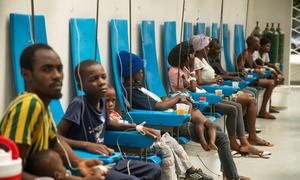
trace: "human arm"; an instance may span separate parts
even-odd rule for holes
[[[76,140],[68,138],[67,137],[67,132],[73,127],[71,126],[75,126],[73,123],[67,120],[63,119],[64,120],[61,120],[58,126],[58,132],[61,136],[62,139],[73,148],[76,149],[78,149],[86,151],[93,153],[98,153],[104,155],[110,155],[113,151],[113,149],[109,148],[108,147],[104,145],[86,141]]]

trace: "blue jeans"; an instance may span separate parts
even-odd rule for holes
[[[129,160],[121,160],[117,162],[117,164],[110,169],[108,174],[106,177],[107,180],[160,180],[161,174],[161,170],[159,165],[153,163],[135,160],[130,160],[129,165],[130,172],[131,176],[128,175],[128,169],[127,165]]]

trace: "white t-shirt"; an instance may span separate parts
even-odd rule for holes
[[[206,60],[203,57],[201,61],[199,58],[195,57],[194,68],[195,72],[197,70],[201,70],[202,74],[202,79],[206,80],[210,80],[215,78],[215,72],[214,70]]]
[[[260,55],[259,51],[255,51],[252,56],[254,61],[258,60],[256,59],[260,59],[265,63],[269,63],[270,61],[269,54],[267,53],[263,53],[262,56]]]

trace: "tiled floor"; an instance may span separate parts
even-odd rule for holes
[[[273,143],[275,147],[262,147],[263,150],[272,152],[272,156],[270,159],[250,158],[243,157],[234,159],[236,163],[240,175],[251,177],[254,180],[300,180],[300,88],[292,87],[288,97],[288,108],[280,112],[280,114],[275,114],[278,120],[271,120],[257,119],[257,127],[262,128],[262,133],[258,134]],[[201,167],[204,171],[211,175],[216,179],[222,179],[221,176],[214,175],[205,168],[197,156],[197,152],[207,167],[215,173],[220,174],[220,165],[217,154],[212,152],[204,152],[199,144],[191,143],[186,146],[187,151],[190,156],[192,161],[197,167]]]

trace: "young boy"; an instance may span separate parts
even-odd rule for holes
[[[122,51],[118,54],[119,72],[122,68],[121,74],[125,81],[124,85],[128,95],[132,92],[132,107],[136,109],[145,109],[150,110],[163,111],[172,108],[175,104],[180,102],[187,103],[187,98],[183,96],[176,96],[164,101],[156,100],[153,98],[142,89],[143,88],[143,65],[142,60],[136,55],[132,54],[132,69],[130,70],[130,53]],[[221,163],[224,168],[224,173],[228,179],[237,179],[239,178],[235,164],[232,158],[231,152],[229,144],[228,138],[218,127],[216,134],[216,139],[215,143],[218,149],[218,152]],[[211,121],[206,119],[200,111],[196,109],[192,109],[191,118],[193,123],[185,123],[180,129],[180,134],[193,140],[199,143],[199,139],[202,133],[198,128],[202,127],[197,124],[205,121],[205,138],[208,139],[209,138],[208,131],[208,126],[214,126]],[[130,75],[130,71],[132,71],[133,79],[132,85],[132,89],[130,87],[130,81],[129,83]],[[210,150],[206,147],[204,147],[205,150]]]
[[[103,178],[98,178],[95,176],[84,177],[80,177],[72,176],[71,172],[66,169],[61,158],[58,153],[52,150],[48,149],[49,150],[44,150],[37,153],[29,157],[27,165],[25,168],[26,172],[28,172],[34,175],[42,177],[49,177],[53,178],[57,180],[86,180],[101,179]],[[96,171],[97,169],[95,166],[94,170]]]
[[[181,145],[179,145],[177,141],[166,132],[161,138],[159,142],[153,145],[150,149],[150,151],[156,153],[161,156],[162,160],[162,180],[176,180],[177,178],[176,174],[180,174],[185,173],[185,180],[204,179],[209,180],[213,179],[213,178],[203,173],[201,169],[197,169],[191,164],[188,156]],[[106,95],[106,104],[107,110],[111,121],[111,123],[115,123],[124,122],[122,117],[114,110],[115,108],[116,93],[114,88],[112,86],[108,86],[108,89]],[[175,165],[176,167],[176,172],[175,171]]]
[[[105,155],[109,155],[114,151],[103,144],[104,140],[104,134],[106,129],[121,130],[125,130],[134,128],[137,126],[132,124],[124,125],[120,125],[116,123],[111,123],[108,116],[105,104],[105,94],[107,90],[107,82],[106,78],[107,76],[102,66],[95,61],[91,60],[86,60],[77,65],[75,72],[75,77],[78,83],[78,87],[84,91],[85,95],[83,96],[75,97],[68,107],[66,112],[63,118],[58,125],[58,132],[65,137],[66,141],[71,147],[88,151],[94,153],[99,153]],[[119,160],[116,165],[110,169],[106,179],[122,179],[127,180],[146,179],[153,180],[160,179],[161,173],[160,167],[158,165],[141,161],[133,160],[129,161],[125,160]],[[154,133],[156,138],[159,138],[159,134],[152,129],[144,128],[145,135],[153,136]]]

